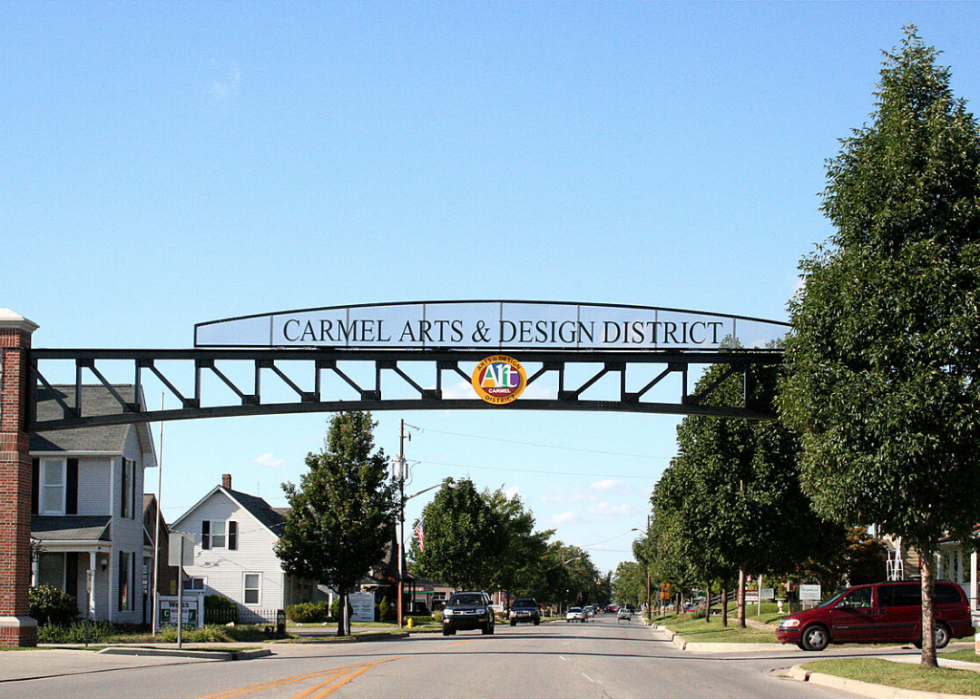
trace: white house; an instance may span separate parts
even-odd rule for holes
[[[243,622],[270,620],[275,611],[293,604],[327,599],[314,582],[298,579],[285,573],[273,548],[279,537],[286,508],[272,508],[264,499],[232,489],[232,476],[224,473],[221,485],[216,487],[171,525],[171,531],[193,534],[195,540],[193,565],[184,568],[188,589],[206,594],[219,594],[235,602],[239,608],[239,620]]]
[[[29,447],[33,470],[31,533],[34,552],[32,585],[51,584],[76,597],[80,614],[92,619],[126,623],[147,623],[153,611],[145,593],[152,588],[152,543],[144,527],[143,494],[144,469],[156,466],[153,442],[147,424],[130,424],[47,431],[30,434]],[[134,386],[83,385],[81,399],[83,416],[118,412],[119,402],[136,403]],[[60,419],[66,407],[75,407],[75,385],[56,385],[37,390],[38,420]]]

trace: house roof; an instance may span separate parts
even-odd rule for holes
[[[126,440],[132,425],[123,424],[119,425],[102,425],[62,430],[42,431],[30,434],[29,450],[33,452],[99,452],[122,453],[126,444]],[[56,397],[69,406],[74,406],[76,390],[75,385],[54,385],[50,388],[43,387],[37,388],[37,421],[62,419],[63,410]],[[82,416],[117,414],[120,410],[120,404],[104,385],[82,385]],[[153,454],[153,447],[148,425],[139,422],[136,426],[143,453]],[[136,390],[134,386],[121,384],[112,386],[126,402],[133,403]],[[154,457],[146,462],[146,466],[156,466]]]
[[[110,515],[87,516],[43,516],[33,515],[31,519],[31,534],[34,538],[44,541],[65,541],[80,540],[91,541],[96,540],[111,541]]]
[[[251,495],[243,492],[225,488],[219,485],[213,489],[199,501],[172,523],[171,528],[176,529],[179,524],[213,495],[219,492],[232,500],[247,511],[274,534],[278,537],[284,522],[283,515],[289,508],[273,508],[261,497]]]

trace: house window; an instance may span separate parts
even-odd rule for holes
[[[238,529],[237,522],[233,521],[226,522],[222,521],[206,520],[202,522],[202,549],[213,549],[226,548],[230,550],[237,550],[238,538]]]
[[[134,607],[134,600],[132,579],[133,573],[133,560],[134,554],[131,552],[119,552],[118,581],[118,611],[131,611]]]
[[[260,601],[260,575],[256,573],[244,573],[244,583],[243,597],[245,605],[257,605]]]
[[[65,588],[65,555],[62,553],[41,553],[38,562],[38,574],[37,585],[50,585],[62,590]]]
[[[65,515],[66,467],[66,459],[43,459],[40,463],[40,500],[39,515]]]
[[[202,577],[189,577],[185,584],[185,589],[189,591],[204,591],[206,588],[206,578]]]
[[[121,511],[120,516],[124,518],[135,518],[135,482],[134,473],[135,461],[123,458],[122,463],[121,504]]]

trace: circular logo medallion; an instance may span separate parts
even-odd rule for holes
[[[486,402],[497,405],[507,404],[517,399],[525,389],[527,382],[525,370],[517,360],[505,355],[492,355],[479,362],[472,375],[472,384],[477,394]]]

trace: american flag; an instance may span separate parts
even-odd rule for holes
[[[420,520],[414,529],[413,534],[418,537],[419,543],[419,550],[424,552],[424,520]]]

